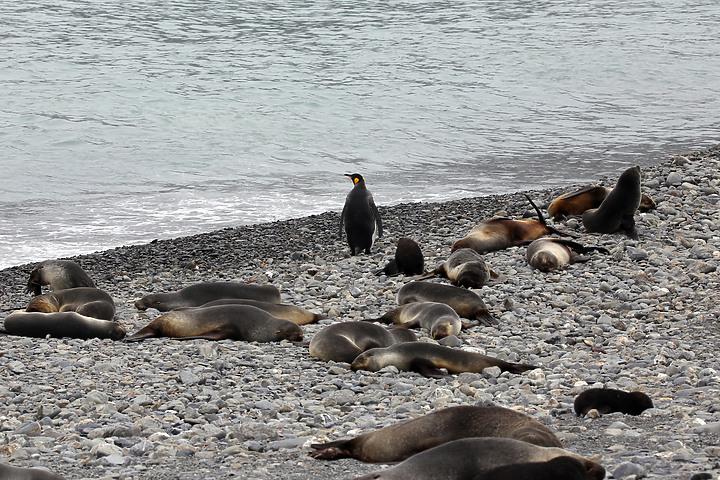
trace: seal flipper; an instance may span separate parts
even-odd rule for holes
[[[639,234],[636,228],[635,224],[634,215],[627,215],[622,218],[618,231],[622,231],[630,238],[636,240],[639,238]]]
[[[522,373],[526,371],[533,370],[539,368],[539,367],[531,365],[505,362],[502,364],[498,365],[501,369],[501,371],[507,371],[511,373],[518,374]]]
[[[487,326],[491,326],[498,325],[499,321],[491,315],[488,311],[484,311],[477,314],[475,319],[481,324]]]
[[[339,440],[321,444],[311,444],[310,447],[316,450],[307,454],[315,459],[332,460],[344,458],[354,458],[349,449],[345,448],[346,446],[352,440]]]
[[[424,376],[434,378],[444,378],[450,376],[435,365],[435,364],[428,360],[424,359],[416,359],[411,362],[409,369],[418,373]]]
[[[144,340],[148,338],[157,338],[156,333],[152,330],[145,327],[134,334],[125,338],[124,341],[129,342],[139,342]]]
[[[528,194],[523,194],[533,207],[537,213],[539,222],[551,233],[553,233],[564,236],[568,236],[572,238],[577,238],[573,235],[568,233],[561,232],[554,228],[548,225],[544,216],[540,210],[537,206],[532,200]]]

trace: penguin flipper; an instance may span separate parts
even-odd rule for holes
[[[381,237],[383,232],[382,223],[379,211],[376,206],[373,199],[372,195],[369,195],[368,200],[370,208],[374,218],[376,227],[377,229],[378,237]]]

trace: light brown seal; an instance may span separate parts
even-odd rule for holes
[[[472,480],[518,480],[522,479],[541,480],[585,480],[589,477],[586,468],[580,460],[567,456],[560,456],[544,462],[528,462],[512,464],[498,467],[475,476]]]
[[[609,187],[590,185],[562,195],[554,199],[548,207],[548,215],[557,221],[569,216],[578,216],[590,209],[598,208],[613,189]],[[654,200],[646,194],[642,194],[640,204],[638,210],[642,212],[647,212],[657,208]]]
[[[491,325],[499,323],[490,313],[486,305],[479,295],[472,291],[459,287],[421,281],[414,281],[406,284],[398,290],[397,301],[399,305],[416,302],[437,302],[447,304],[456,311],[459,316],[469,319],[476,319],[484,325]]]
[[[54,290],[65,289],[79,287],[95,287],[94,283],[87,273],[75,262],[67,260],[47,260],[37,264],[31,272],[27,285],[27,292],[36,295],[42,294],[42,286],[48,285]]]
[[[542,447],[518,440],[507,438],[482,437],[460,439],[445,443],[412,456],[398,464],[382,470],[357,477],[354,480],[469,480],[482,473],[506,465],[515,464],[519,462],[543,462],[558,457],[571,457],[580,461],[585,467],[587,480],[602,480],[605,476],[605,469],[599,464],[564,449],[555,447]]]
[[[426,376],[441,377],[446,375],[439,370],[444,367],[450,375],[465,372],[479,373],[487,367],[497,366],[503,371],[507,371],[511,373],[519,373],[538,368],[531,365],[511,363],[493,357],[445,346],[421,342],[413,342],[411,343],[401,343],[382,348],[375,348],[368,350],[357,356],[350,366],[354,370],[365,370],[374,372],[391,365],[402,371],[414,371]]]
[[[481,254],[470,248],[461,248],[452,252],[447,260],[434,269],[414,278],[417,279],[429,278],[435,275],[449,279],[453,285],[469,288],[479,288],[500,278],[498,274],[490,269],[484,260]]]
[[[115,340],[122,339],[127,332],[116,322],[85,316],[71,311],[50,313],[17,311],[10,314],[4,320],[4,327],[7,334],[41,338],[47,336],[58,338],[66,337],[83,339],[96,338],[109,338]]]
[[[225,339],[262,342],[271,342],[284,340],[295,341],[303,340],[301,327],[290,321],[276,318],[261,309],[248,305],[221,305],[212,307],[198,308],[193,308],[171,311],[160,316],[131,336],[127,337],[126,341],[139,341],[153,337],[167,337],[191,339],[221,340]]]
[[[252,300],[240,299],[223,299],[210,302],[201,306],[202,307],[237,304],[235,305],[250,305],[265,311],[269,313],[276,318],[288,320],[299,325],[314,323],[324,318],[322,315],[311,312],[301,307],[285,304],[264,302]]]
[[[10,466],[2,463],[0,463],[0,480],[64,480],[64,477],[43,469],[35,468],[26,468]]]
[[[314,335],[310,342],[309,349],[310,355],[325,361],[330,361],[351,363],[359,354],[369,349],[389,346],[396,343],[416,341],[418,339],[413,332],[402,329],[386,329],[380,326],[369,323],[352,321],[337,323],[327,326]]]
[[[368,319],[365,321],[375,321],[383,323],[392,323],[407,328],[413,328],[418,327],[427,329],[432,337],[436,339],[458,334],[463,326],[459,316],[451,307],[443,303],[433,302],[412,302],[393,309],[378,318],[372,319]]]
[[[135,306],[142,311],[148,308],[154,308],[160,311],[167,311],[179,308],[201,306],[215,300],[226,299],[245,299],[261,301],[271,303],[281,303],[280,291],[272,285],[259,285],[234,282],[202,282],[187,286],[175,292],[149,294],[136,301]]]
[[[76,312],[82,315],[105,320],[112,320],[115,315],[115,305],[111,296],[104,291],[96,288],[88,287],[78,287],[69,289],[53,290],[52,292],[36,296],[29,302],[26,308],[26,312],[42,312],[46,313],[72,311]]]
[[[640,204],[641,194],[640,188],[641,178],[640,168],[636,166],[625,170],[620,176],[615,186],[598,208],[585,211],[582,216],[583,225],[588,233],[603,233],[607,234],[621,231],[631,238],[639,238],[635,227],[634,214]]]
[[[540,238],[529,243],[526,254],[526,258],[529,265],[544,272],[562,268],[572,263],[589,261],[589,257],[584,257],[580,255],[594,250],[608,254],[608,250],[602,247],[586,247],[575,241],[566,239],[550,238]]]
[[[629,392],[614,389],[593,388],[584,391],[577,396],[574,401],[574,409],[577,415],[582,416],[592,409],[596,409],[599,413],[604,414],[618,412],[633,415],[639,415],[645,410],[654,407],[653,402],[647,394],[639,391]]]
[[[447,442],[467,437],[496,437],[511,438],[546,447],[562,447],[561,442],[548,427],[521,412],[498,406],[457,406],[437,410],[429,414],[387,426],[373,432],[346,439],[310,445],[315,450],[309,454],[315,458],[331,460],[350,457],[364,462],[377,463],[389,463],[400,462],[417,453]]]

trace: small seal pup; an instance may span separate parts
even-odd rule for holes
[[[26,312],[39,312],[48,313],[57,312],[74,311],[82,315],[105,320],[112,320],[115,315],[115,305],[111,296],[104,291],[93,287],[77,287],[75,288],[55,290],[49,293],[38,295],[31,300],[26,308]]]
[[[475,292],[459,287],[421,281],[414,281],[406,284],[398,290],[397,301],[399,305],[415,302],[437,302],[447,304],[456,311],[459,316],[469,319],[476,319],[484,325],[493,325],[499,323],[490,313],[485,303]]]
[[[324,318],[322,315],[311,312],[301,307],[286,304],[262,302],[253,300],[241,299],[222,299],[210,302],[201,306],[200,308],[213,306],[237,304],[242,305],[250,305],[261,309],[269,313],[276,318],[288,320],[299,325],[314,323]]]
[[[453,285],[469,288],[479,288],[501,277],[488,267],[481,254],[470,248],[461,248],[452,252],[448,259],[433,270],[414,278],[419,279],[427,278],[437,275],[449,279]]]
[[[544,272],[562,268],[569,264],[588,261],[589,257],[584,257],[579,255],[595,250],[607,254],[608,250],[602,247],[586,247],[574,241],[566,239],[550,238],[540,238],[529,243],[526,254],[526,258],[529,265]]]
[[[187,286],[175,292],[149,294],[136,301],[135,306],[140,310],[145,310],[149,308],[154,308],[160,311],[166,311],[186,307],[198,307],[215,300],[224,299],[247,299],[272,303],[281,303],[280,291],[272,285],[259,285],[234,282],[202,282]]]
[[[586,479],[601,480],[605,477],[605,470],[600,464],[558,447],[544,447],[509,438],[482,437],[478,438],[465,438],[445,443],[414,455],[400,463],[388,468],[357,477],[353,480],[469,480],[482,473],[505,465],[516,464],[520,461],[525,462],[544,462],[557,457],[566,456],[577,459],[584,465],[586,472]]]
[[[420,327],[428,330],[433,339],[437,339],[458,334],[463,326],[459,316],[451,307],[443,303],[433,302],[412,302],[393,309],[378,318],[372,319],[365,319],[365,321],[374,321],[384,323],[392,323],[405,328],[411,328]]]
[[[475,476],[472,480],[518,480],[522,479],[543,480],[585,480],[587,477],[587,472],[585,467],[581,461],[575,458],[567,456],[559,456],[545,462],[531,462],[512,464],[495,468]]]
[[[548,215],[556,221],[561,220],[568,216],[578,216],[583,214],[587,210],[599,207],[604,199],[608,196],[613,188],[591,185],[562,195],[554,199],[548,207]],[[641,200],[638,210],[642,212],[647,212],[656,208],[656,204],[652,198],[645,194],[641,194]]]
[[[653,403],[649,396],[642,392],[637,391],[629,392],[613,389],[592,388],[584,391],[577,396],[574,401],[574,410],[578,416],[584,416],[592,409],[596,409],[599,413],[604,414],[618,412],[633,415],[639,415],[645,410],[654,407]]]
[[[170,311],[160,316],[131,336],[127,337],[126,341],[141,341],[147,338],[156,337],[168,337],[190,339],[222,340],[227,339],[244,341],[271,342],[286,340],[291,341],[301,341],[303,336],[301,328],[291,321],[276,318],[261,309],[248,305],[221,305],[217,306]]]
[[[639,237],[635,227],[634,214],[640,204],[641,194],[640,188],[641,176],[640,168],[636,166],[624,171],[620,176],[615,186],[598,208],[585,211],[582,215],[583,224],[588,233],[603,233],[607,234],[622,231],[629,237],[635,239]]]
[[[47,336],[58,338],[66,337],[83,339],[96,338],[109,338],[113,340],[120,340],[127,334],[121,325],[113,321],[85,316],[73,311],[47,313],[39,312],[30,312],[16,311],[7,316],[4,320],[4,327],[7,334],[40,338]]]
[[[42,292],[42,286],[48,285],[54,290],[65,289],[79,287],[95,287],[94,283],[87,273],[75,262],[67,260],[47,260],[37,264],[31,272],[27,285],[27,292],[39,296]]]
[[[496,437],[511,438],[546,447],[562,447],[560,440],[549,428],[525,414],[508,408],[497,406],[469,406],[465,405],[439,409],[431,413],[387,426],[373,432],[360,435],[350,439],[343,439],[311,446],[315,451],[309,453],[314,458],[332,460],[351,457],[364,462],[375,463],[389,463],[400,462],[417,453],[447,442],[467,437]]]
[[[386,347],[399,342],[413,342],[418,339],[412,331],[401,329],[387,329],[378,325],[362,322],[353,321],[336,323],[327,326],[314,335],[310,342],[309,349],[310,355],[325,361],[330,361],[351,363],[360,354],[368,349]]]
[[[403,237],[398,240],[394,258],[382,269],[375,271],[377,275],[384,274],[388,276],[401,274],[408,275],[417,275],[423,273],[424,269],[424,258],[421,250],[418,244],[410,238]]]
[[[528,240],[533,240],[552,233],[569,236],[547,225],[545,218],[530,197],[525,195],[537,213],[538,219],[529,218],[517,220],[501,217],[495,217],[475,226],[467,236],[454,242],[451,248],[451,252],[464,248],[471,248],[480,253],[495,251],[519,245]]]
[[[10,466],[0,462],[0,480],[66,480],[61,476],[47,470],[36,468],[26,468]]]
[[[520,373],[538,368],[531,365],[511,363],[492,357],[455,348],[424,342],[412,342],[395,344],[388,347],[370,349],[357,356],[351,365],[352,370],[365,370],[374,372],[391,365],[402,371],[413,371],[429,377],[446,377],[440,368],[446,369],[450,375],[465,372],[478,373],[488,367],[497,366],[503,371],[507,371],[511,373]]]
[[[357,255],[363,250],[369,254],[376,232],[378,237],[382,237],[382,224],[381,217],[370,192],[366,187],[364,179],[360,174],[345,174],[353,180],[354,186],[347,196],[341,215],[340,224],[340,235],[342,239],[343,224],[352,255]]]

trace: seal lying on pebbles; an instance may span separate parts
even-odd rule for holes
[[[269,313],[276,318],[288,320],[299,325],[314,323],[324,318],[322,315],[311,312],[301,307],[286,304],[262,302],[253,300],[233,299],[222,299],[210,302],[201,306],[201,308],[222,305],[250,305],[265,311]]]
[[[281,303],[280,291],[272,285],[259,285],[234,282],[203,282],[187,286],[175,292],[149,294],[136,301],[135,306],[140,310],[154,308],[160,311],[169,311],[177,308],[201,306],[215,300],[224,299],[246,299],[274,303]]]
[[[472,480],[517,480],[521,479],[544,480],[585,480],[587,477],[587,472],[585,467],[582,462],[575,458],[567,456],[560,456],[544,462],[518,463],[495,468],[475,476]]]
[[[64,480],[64,477],[43,469],[35,468],[27,468],[15,467],[0,463],[0,480]]]
[[[378,318],[372,319],[366,319],[366,321],[375,321],[383,323],[392,323],[407,328],[411,328],[420,327],[428,330],[433,339],[437,339],[458,334],[463,326],[459,316],[451,307],[443,303],[431,302],[413,302],[393,309]]]
[[[53,290],[52,292],[36,296],[29,302],[26,308],[26,312],[41,312],[48,313],[57,312],[74,311],[82,315],[107,320],[112,320],[115,315],[115,305],[111,296],[104,291],[96,288],[88,287],[78,287],[69,289]]]
[[[528,240],[533,240],[552,233],[568,236],[548,225],[544,217],[538,208],[527,195],[525,195],[538,214],[538,219],[523,219],[517,220],[501,217],[495,217],[474,227],[468,235],[454,242],[451,248],[452,252],[462,248],[471,248],[480,253],[495,251],[519,245]]]
[[[222,305],[202,308],[191,308],[173,311],[163,314],[131,336],[127,337],[127,341],[139,341],[153,337],[171,337],[175,338],[220,340],[227,339],[245,341],[268,342],[285,340],[294,341],[300,341],[303,337],[301,327],[290,321],[276,318],[261,309],[248,305]]]
[[[360,174],[345,174],[354,182],[354,187],[347,196],[341,215],[340,224],[340,234],[342,238],[343,224],[352,255],[357,255],[363,250],[369,254],[376,232],[378,237],[382,237],[382,224],[381,217],[370,192],[366,187],[364,179]]]
[[[545,272],[565,267],[566,265],[578,262],[588,261],[590,259],[577,254],[583,254],[595,250],[607,254],[608,250],[602,247],[586,247],[574,241],[566,239],[548,238],[540,238],[529,243],[526,254],[527,261],[530,266]]]
[[[511,363],[492,357],[455,348],[423,342],[415,342],[411,343],[401,343],[382,348],[375,348],[368,350],[357,356],[350,366],[354,370],[360,370],[377,371],[388,366],[394,366],[399,370],[417,372],[426,376],[441,377],[446,376],[439,368],[444,368],[451,374],[466,372],[481,373],[486,367],[497,366],[503,371],[507,371],[511,373],[520,373],[537,368],[531,365]]]
[[[495,406],[456,406],[437,410],[429,414],[387,426],[376,431],[352,438],[310,445],[315,450],[309,454],[314,458],[331,460],[350,457],[364,462],[377,463],[389,463],[400,462],[417,453],[447,442],[467,437],[496,437],[511,438],[546,447],[562,447],[561,443],[552,430],[523,413],[503,407]]]
[[[610,194],[613,188],[591,185],[562,195],[554,199],[548,207],[548,215],[557,221],[569,216],[573,216],[582,215],[586,210],[598,208],[606,197]],[[647,195],[641,193],[641,201],[638,210],[642,212],[647,212],[656,208],[655,202]]]
[[[405,275],[417,275],[423,273],[424,269],[424,258],[421,250],[418,244],[410,238],[403,237],[398,240],[394,258],[382,269],[375,271],[376,275],[384,274],[389,276],[393,275],[397,275],[401,273]]]
[[[453,285],[471,288],[478,288],[491,282],[491,279],[498,279],[499,275],[488,267],[483,258],[478,252],[470,248],[460,248],[451,253],[447,260],[434,269],[415,278],[416,280],[430,277],[436,275],[449,279]]]
[[[94,283],[87,273],[75,262],[67,260],[47,260],[37,264],[31,272],[27,285],[27,292],[36,295],[42,294],[42,286],[48,285],[54,290],[65,289],[79,287],[95,287]]]
[[[625,170],[620,176],[614,188],[598,208],[585,211],[582,216],[583,225],[588,233],[603,233],[607,234],[621,231],[631,238],[637,238],[638,234],[635,228],[634,214],[640,203],[641,196],[640,185],[641,179],[640,168],[636,166]]]
[[[580,461],[585,467],[587,479],[602,480],[605,476],[605,469],[599,464],[561,448],[536,446],[529,443],[508,438],[481,437],[483,438],[468,438],[451,441],[414,455],[398,464],[382,470],[357,477],[353,480],[464,480],[471,479],[480,474],[498,467],[524,462],[543,462],[558,457],[571,457]]]
[[[469,319],[476,319],[484,325],[493,325],[499,323],[490,313],[485,303],[475,292],[459,287],[421,281],[414,281],[404,285],[397,293],[397,304],[402,305],[415,302],[435,302],[447,304],[461,317]]]
[[[645,410],[654,407],[653,403],[649,396],[642,392],[637,391],[629,392],[613,389],[594,388],[586,390],[579,394],[574,401],[574,409],[577,415],[582,416],[592,409],[596,409],[599,413],[604,414],[615,412],[619,412],[632,415],[639,415]]]
[[[388,330],[378,325],[362,322],[342,322],[330,325],[324,328],[314,335],[310,342],[309,349],[310,355],[325,361],[333,361],[350,363],[361,353],[369,349],[386,347],[401,342],[413,342],[418,339],[413,332],[403,329],[392,329]]]
[[[4,323],[5,332],[15,335],[41,338],[48,335],[57,338],[67,337],[84,339],[93,338],[109,338],[115,340],[122,339],[126,334],[125,330],[116,322],[85,316],[73,311],[49,313],[17,311],[12,313],[5,318]]]

